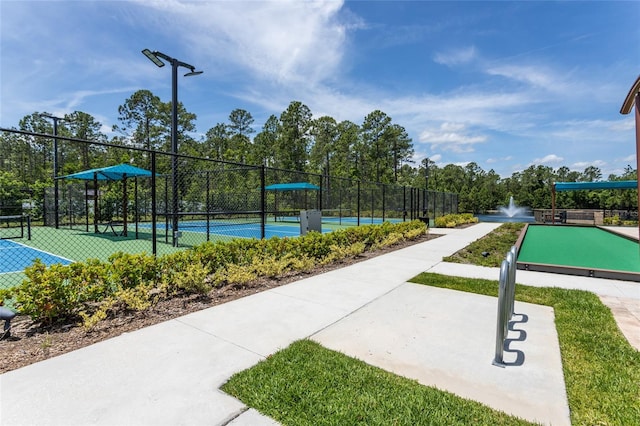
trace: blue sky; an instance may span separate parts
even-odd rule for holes
[[[306,1],[187,1],[167,0],[111,1],[0,1],[0,127],[17,127],[21,118],[38,110],[60,115],[78,110],[94,115],[109,136],[112,125],[118,124],[118,107],[137,90],[149,89],[167,103],[171,97],[171,67],[158,68],[140,53],[145,48],[162,52],[205,71],[201,76],[179,79],[179,100],[197,116],[197,139],[217,123],[226,122],[232,109],[243,108],[253,115],[257,133],[271,113],[278,115],[295,99],[309,106],[315,118],[325,115],[361,124],[367,114],[379,108],[407,130],[414,144],[416,162],[427,156],[440,165],[476,163],[485,170],[493,169],[504,177],[534,164],[583,170],[589,166],[599,167],[605,176],[622,173],[627,164],[635,168],[634,117],[619,114],[621,104],[640,71],[640,2],[558,2]]]

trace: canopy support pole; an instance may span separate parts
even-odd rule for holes
[[[94,232],[97,234],[99,231],[98,226],[98,222],[100,213],[99,206],[99,192],[98,185],[97,172],[93,172],[94,190]]]
[[[555,225],[555,213],[556,195],[556,189],[555,182],[552,187],[552,225]]]
[[[126,173],[124,174],[123,175],[123,181],[122,179],[123,185],[123,232],[122,236],[127,237],[127,203],[128,199],[127,194],[127,177]]]

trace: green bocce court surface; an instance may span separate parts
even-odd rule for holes
[[[526,263],[567,266],[579,268],[609,270],[640,273],[640,250],[638,242],[597,227],[574,226],[558,225],[553,226],[539,225],[529,225],[519,252],[517,262]]]

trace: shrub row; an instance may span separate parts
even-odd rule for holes
[[[477,223],[479,218],[473,216],[473,214],[469,213],[462,213],[460,214],[450,214],[439,217],[434,220],[434,226],[437,228],[454,228],[464,224]]]
[[[16,288],[1,291],[0,299],[13,298],[15,307],[22,313],[41,323],[50,324],[57,321],[81,321],[85,327],[90,327],[118,310],[144,310],[160,300],[173,297],[179,294],[199,293],[206,294],[215,287],[226,285],[242,285],[259,277],[277,277],[287,272],[309,270],[318,265],[335,262],[408,239],[414,239],[426,233],[426,226],[420,220],[395,224],[388,223],[355,227],[324,234],[313,232],[299,238],[274,238],[262,240],[248,240],[238,239],[227,242],[210,242],[173,254],[156,257],[144,253],[138,254],[116,253],[105,262],[93,259],[68,265],[57,264],[47,267],[38,260],[24,271],[27,278]]]
[[[612,217],[605,217],[602,222],[606,225],[625,226],[636,226],[638,225],[638,221],[634,220],[623,220],[617,215],[616,215]]]

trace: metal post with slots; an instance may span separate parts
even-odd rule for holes
[[[321,210],[301,210],[300,215],[300,235],[305,235],[309,232],[314,231],[321,233]]]
[[[512,246],[506,257],[502,262],[500,269],[499,286],[496,333],[495,356],[492,364],[504,368],[505,365],[503,357],[504,353],[504,346],[509,330],[509,324],[514,312],[515,288],[515,278],[517,254],[517,247]]]

